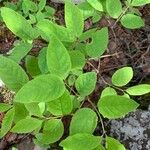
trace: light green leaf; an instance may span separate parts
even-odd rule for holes
[[[72,69],[82,69],[84,66],[86,62],[85,57],[81,52],[76,50],[77,51],[73,50],[75,51],[70,51],[69,54],[71,59]]]
[[[11,132],[16,133],[29,133],[35,130],[40,127],[41,127],[43,121],[41,120],[40,120],[33,118],[25,118],[27,119],[23,119],[17,122],[13,128],[12,127]]]
[[[131,67],[124,67],[120,69],[119,69],[113,74],[112,79],[112,83],[116,86],[124,86],[130,82],[130,81],[133,77],[133,71]]]
[[[25,105],[26,109],[27,109],[32,117],[32,115],[37,116],[42,116],[42,113],[38,104],[39,103],[28,103],[26,104]]]
[[[106,96],[113,95],[117,95],[117,94],[116,90],[110,87],[106,87],[102,92],[101,94],[101,98]]]
[[[126,150],[123,144],[122,144],[117,140],[113,138],[109,137],[106,137],[106,146],[107,150]]]
[[[129,14],[124,15],[121,19],[121,24],[125,27],[131,29],[135,29],[139,28],[144,27],[144,22],[141,17],[133,14],[127,13]]]
[[[1,127],[0,136],[1,138],[5,136],[11,128],[13,121],[15,112],[14,108],[13,108],[9,110],[5,115],[3,119]]]
[[[83,32],[84,26],[84,19],[82,11],[74,4],[69,2],[65,2],[65,19],[66,27],[73,33],[75,37],[79,37]]]
[[[38,59],[34,56],[28,55],[25,60],[25,64],[27,72],[28,73],[33,77],[35,77],[39,75],[40,74],[41,74],[40,70],[38,66]]]
[[[106,0],[106,8],[109,15],[113,18],[117,18],[121,15],[122,11],[122,5],[120,1],[121,0],[112,0],[114,1],[110,0]]]
[[[94,8],[99,11],[103,11],[103,7],[102,3],[98,0],[87,0],[88,3]]]
[[[12,50],[12,53],[7,57],[13,60],[18,63],[20,62],[22,58],[24,58],[31,49],[32,48],[32,44],[25,42],[21,41],[23,42],[21,42],[15,46]]]
[[[106,28],[102,28],[102,29],[95,32],[92,37],[92,42],[88,44],[87,43],[86,50],[87,54],[91,57],[100,57],[105,51],[108,45],[108,37],[109,39],[108,34],[108,28],[104,27]]]
[[[9,89],[14,91],[17,92],[24,84],[28,82],[28,77],[24,70],[15,62],[12,60],[2,56],[0,56],[0,77],[1,79],[6,85]]]
[[[72,118],[70,125],[70,135],[76,134],[79,133],[87,133],[92,134],[94,131],[97,125],[98,118],[97,115],[92,109],[88,108],[82,108],[80,109],[76,112]]]
[[[130,112],[135,110],[135,109],[140,105],[133,100],[122,96],[113,95],[109,96],[106,96],[100,99],[98,103],[98,108],[100,113],[106,118],[110,119],[114,119],[119,118],[124,116]]]
[[[47,110],[51,113],[56,116],[66,115],[70,113],[71,113],[71,112],[73,108],[73,102],[69,92],[66,90],[63,95],[59,98],[55,100],[48,103],[47,104]]]
[[[51,119],[53,120],[49,120],[45,122],[43,130],[43,133],[40,133],[36,135],[36,137],[40,143],[41,142],[43,144],[49,144],[54,143],[59,140],[62,136],[64,132],[64,127],[62,121],[58,119]]]
[[[71,69],[71,62],[70,57],[68,52],[64,46],[57,38],[53,36],[51,39],[51,41],[48,47],[47,52],[47,62],[48,68],[50,72],[50,73],[55,74],[63,78],[65,78],[68,74]]]
[[[150,84],[142,84],[134,86],[128,88],[126,91],[129,95],[139,96],[142,95],[149,93],[150,93]]]
[[[14,102],[24,103],[41,102],[47,102],[58,98],[61,97],[65,90],[65,87],[63,82],[59,77],[54,75],[49,75],[43,75],[39,76],[34,79],[30,81],[22,87],[16,95]]]
[[[37,26],[40,30],[41,31],[41,35],[45,40],[50,41],[51,41],[51,37],[54,35],[61,41],[69,42],[73,42],[74,41],[74,37],[72,33],[66,28],[62,26],[56,24],[48,20],[44,19],[42,19],[42,20],[38,22]]]
[[[4,103],[0,103],[0,112],[4,112],[10,109],[12,106],[8,104]]]
[[[2,7],[0,10],[1,10],[1,15],[3,19],[3,20],[8,28],[17,36],[25,40],[31,40],[36,38],[37,37],[37,33],[28,22],[25,18],[15,11],[11,9],[6,7]],[[14,21],[15,18],[18,21]]]
[[[75,86],[80,95],[85,96],[90,95],[93,91],[95,88],[97,79],[96,74],[95,72],[89,72],[87,73],[81,74],[77,79],[75,83]]]
[[[40,71],[44,74],[48,73],[48,69],[46,57],[47,53],[47,47],[45,47],[42,49],[41,50],[38,57],[38,65],[40,69]]]
[[[134,6],[142,6],[148,4],[150,4],[150,0],[132,0],[131,5]]]
[[[83,133],[79,133],[68,137],[60,143],[60,146],[64,148],[64,149],[71,150],[92,150],[98,146],[100,142],[100,137],[91,135],[92,134]]]

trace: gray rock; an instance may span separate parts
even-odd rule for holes
[[[140,110],[138,110],[133,113],[131,113],[124,118],[123,119],[113,120],[109,122],[110,124],[111,129],[110,130],[110,135],[113,137],[118,138],[118,140],[122,142],[125,146],[127,150],[150,150],[150,109],[146,111]]]
[[[74,2],[76,4],[83,2],[85,2],[85,0],[72,0],[72,2]],[[60,3],[64,3],[65,0],[52,0],[52,2]]]

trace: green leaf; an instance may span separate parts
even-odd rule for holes
[[[87,133],[92,134],[94,131],[97,125],[98,118],[96,113],[91,109],[87,108],[83,108],[79,109],[73,116],[70,124],[70,135],[71,135],[79,133]]]
[[[12,53],[7,57],[13,60],[18,63],[20,62],[22,58],[24,58],[31,49],[32,48],[32,44],[25,42],[21,41],[23,42],[21,42],[15,46],[12,50]]]
[[[148,4],[150,4],[150,0],[132,0],[131,5],[134,6],[142,6]]]
[[[96,78],[96,73],[94,72],[90,72],[82,74],[77,78],[77,79],[75,83],[75,86],[80,95],[85,96],[90,95],[93,91],[95,89],[97,77]]]
[[[38,104],[39,103],[28,103],[26,104],[25,105],[26,109],[27,109],[32,117],[32,115],[37,116],[42,116],[42,113]]]
[[[113,18],[117,18],[121,15],[122,11],[122,5],[120,1],[121,0],[112,0],[114,1],[110,0],[106,0],[106,8],[109,15]]]
[[[9,89],[14,91],[17,92],[24,84],[28,82],[28,77],[24,70],[15,62],[12,60],[2,56],[0,56],[0,77],[1,79],[6,85]]]
[[[14,102],[24,103],[41,102],[46,102],[57,99],[57,98],[61,97],[65,90],[65,87],[63,82],[58,76],[52,75],[41,75],[30,81],[22,87],[16,95]]]
[[[131,29],[135,29],[139,28],[144,27],[144,22],[141,17],[133,14],[127,13],[129,14],[124,15],[121,19],[121,24],[125,27]]]
[[[149,93],[150,93],[150,84],[142,84],[134,86],[128,88],[126,91],[129,95],[138,96],[143,95]]]
[[[36,137],[40,143],[41,142],[43,144],[49,144],[54,143],[59,140],[62,136],[64,132],[64,127],[62,121],[58,119],[51,119],[53,120],[49,120],[45,122],[43,130],[43,133],[40,133],[36,135]]]
[[[1,15],[3,19],[3,20],[8,28],[17,36],[25,40],[31,40],[36,38],[37,37],[37,33],[28,22],[25,18],[15,11],[11,9],[6,7],[2,7],[0,10],[1,10]],[[18,21],[14,21],[15,18]]]
[[[77,51],[70,51],[69,54],[71,59],[72,69],[82,69],[84,66],[86,62],[85,57],[81,52],[76,50]]]
[[[50,72],[50,73],[55,74],[63,78],[65,78],[68,74],[71,69],[71,62],[70,57],[68,52],[64,46],[57,38],[53,36],[51,39],[51,41],[48,47],[47,52],[47,62],[48,68]]]
[[[4,103],[0,103],[0,112],[4,112],[10,109],[12,106],[8,104]]]
[[[1,138],[4,137],[11,128],[13,121],[15,112],[14,108],[13,108],[9,110],[5,115],[3,119],[1,127],[0,136]]]
[[[41,127],[43,121],[41,120],[40,120],[33,118],[25,118],[27,119],[23,119],[17,122],[13,128],[12,127],[11,132],[16,133],[20,133],[18,134],[23,133],[28,133],[32,132],[38,128]]]
[[[38,11],[42,11],[46,5],[46,0],[40,0],[39,4],[38,5]]]
[[[87,0],[88,3],[94,8],[99,11],[103,11],[103,7],[102,3],[98,0]]]
[[[42,48],[39,54],[38,59],[38,65],[40,69],[40,71],[44,74],[48,73],[47,58],[46,60],[47,51],[47,47],[43,47],[45,48]]]
[[[98,103],[98,108],[100,113],[106,118],[110,119],[114,119],[119,118],[124,116],[130,112],[135,110],[135,109],[140,105],[133,100],[122,96],[113,95],[109,96],[106,96],[100,99]]]
[[[82,11],[74,4],[69,2],[65,2],[65,19],[66,27],[73,33],[75,37],[79,37],[83,32],[84,26],[84,19]]]
[[[55,100],[48,103],[47,106],[47,110],[51,113],[56,116],[66,115],[70,113],[71,113],[71,112],[73,108],[73,102],[69,92],[66,90],[63,95],[59,98]]]
[[[102,29],[97,31],[94,33],[93,34],[92,38],[92,42],[88,44],[87,43],[86,50],[87,54],[91,57],[99,57],[104,53],[107,48],[108,44],[108,37],[109,39],[108,32],[108,28],[104,27],[106,28],[102,28]]]
[[[33,77],[35,77],[39,75],[40,74],[41,74],[40,70],[38,66],[38,59],[34,56],[28,55],[25,60],[25,64],[27,72],[28,73]]]
[[[106,137],[106,146],[107,150],[126,150],[123,144],[122,144],[118,141],[115,139],[110,137]]]
[[[68,29],[62,26],[56,24],[48,20],[44,19],[42,19],[42,20],[38,22],[37,26],[40,30],[41,31],[41,35],[45,40],[50,41],[51,41],[51,37],[54,35],[61,41],[69,42],[73,42],[74,41],[74,37]]]
[[[29,114],[29,113],[26,108],[24,104],[20,103],[14,103],[15,113],[14,121],[15,123],[21,120],[26,118]]]
[[[130,82],[130,81],[133,77],[133,71],[131,67],[124,67],[120,69],[119,69],[113,74],[112,79],[112,83],[116,86],[124,86]]]
[[[113,95],[117,95],[117,94],[116,90],[110,87],[106,87],[102,92],[101,94],[101,98],[105,97],[106,96]]]
[[[79,133],[68,137],[60,143],[60,146],[64,148],[64,149],[73,150],[92,150],[98,146],[100,142],[100,137],[91,135],[92,134],[83,133]]]

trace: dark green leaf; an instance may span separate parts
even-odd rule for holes
[[[38,64],[38,59],[34,56],[28,55],[25,60],[25,64],[27,72],[33,77],[35,77],[41,74]]]

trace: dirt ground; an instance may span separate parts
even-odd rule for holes
[[[85,31],[95,26],[99,28],[106,26],[108,26],[110,35],[109,44],[107,51],[104,55],[99,62],[92,60],[90,62],[94,67],[99,69],[99,78],[98,83],[96,89],[91,97],[92,100],[98,99],[100,91],[107,85],[103,82],[102,78],[109,82],[110,82],[111,76],[115,70],[124,66],[132,66],[134,70],[134,77],[131,83],[131,85],[142,83],[150,83],[150,6],[146,6],[140,9],[140,11],[145,21],[145,27],[137,30],[130,30],[123,28],[118,22],[114,27],[115,20],[108,18],[103,18],[95,24],[92,23],[91,19],[86,20],[85,25]],[[27,150],[33,149],[32,136],[30,135],[18,135],[9,133],[6,137],[1,140],[0,145],[0,150],[5,150],[9,149],[13,145],[17,144],[20,150],[25,150],[25,141],[29,143],[30,147],[26,148]],[[1,22],[0,24],[0,54],[6,54],[11,49],[16,38]],[[63,12],[63,5],[54,3],[49,1],[49,5],[53,6],[57,10],[55,15],[59,18],[59,23],[64,25]],[[150,95],[145,95],[147,96],[138,97],[137,100],[141,105],[140,108],[141,111],[147,111],[150,104],[149,97],[150,99]],[[37,55],[41,47],[46,44],[42,40],[37,40],[33,49],[31,53]],[[8,91],[4,89],[0,89],[0,101],[6,101],[12,96]],[[86,71],[94,70],[92,66],[91,65],[86,65],[84,69]],[[86,102],[82,105],[90,108],[90,103]],[[68,125],[68,118],[64,118],[65,125]],[[99,133],[101,129],[100,125],[95,133],[95,134]],[[0,114],[0,122],[1,122],[4,114]],[[108,128],[108,133],[111,134],[110,126]],[[106,119],[106,124],[108,124],[107,121]],[[92,101],[95,103],[97,101]]]

